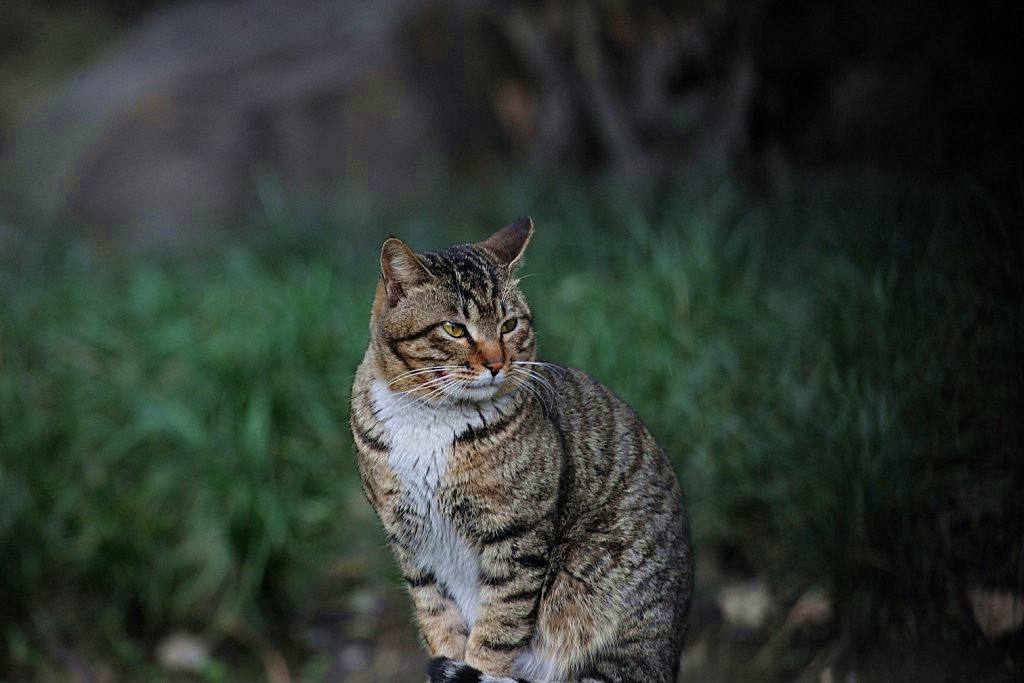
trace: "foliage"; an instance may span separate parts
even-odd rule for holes
[[[562,179],[559,183],[524,181],[458,190],[420,211],[374,218],[421,250],[478,237],[529,208],[539,227],[522,274],[539,325],[542,357],[587,369],[634,405],[675,459],[687,490],[699,554],[715,554],[735,570],[770,575],[783,594],[819,584],[833,593],[843,629],[854,635],[915,634],[928,626],[964,631],[962,588],[969,579],[1021,586],[1022,561],[1013,492],[1023,483],[1012,459],[1020,436],[1009,409],[1020,394],[1019,356],[1021,255],[976,198],[867,183],[853,191],[821,181],[809,195],[768,202],[728,184],[699,193],[676,190],[642,197]],[[382,546],[358,490],[347,423],[348,384],[365,344],[378,236],[358,237],[370,220],[310,219],[265,197],[256,237],[231,239],[201,252],[163,256],[109,256],[82,244],[23,253],[0,266],[0,622],[10,667],[31,666],[36,653],[62,642],[85,643],[128,667],[143,664],[152,637],[181,624],[221,637],[244,624],[275,637],[310,611],[333,561]],[[979,546],[990,560],[963,554]],[[345,227],[344,242],[325,236]]]

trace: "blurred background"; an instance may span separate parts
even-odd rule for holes
[[[0,5],[0,681],[417,681],[424,666],[406,601],[375,518],[359,489],[347,419],[349,385],[365,346],[380,241],[396,233],[420,251],[483,238],[515,216],[530,214],[538,226],[524,270],[544,359],[583,367],[634,405],[673,458],[688,495],[698,562],[698,584],[682,681],[1010,681],[1024,675],[1024,468],[1019,407],[1024,397],[1024,248],[1024,128],[1021,124],[1023,10],[1012,2],[705,0],[535,2],[313,0],[292,6],[269,0],[4,0]]]

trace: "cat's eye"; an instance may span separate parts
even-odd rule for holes
[[[501,324],[500,330],[502,334],[506,334],[514,330],[517,326],[518,322],[518,318],[510,318]]]
[[[463,325],[453,322],[447,321],[442,324],[442,329],[449,335],[455,338],[460,338],[466,335],[466,329]]]

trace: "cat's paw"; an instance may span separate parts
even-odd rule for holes
[[[428,667],[429,683],[529,683],[520,679],[502,677],[496,677],[485,674],[464,662],[443,657],[432,658]]]
[[[463,662],[444,657],[436,657],[431,659],[428,666],[428,672],[430,683],[479,683],[481,672]]]

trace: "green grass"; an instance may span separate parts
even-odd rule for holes
[[[509,218],[530,211],[539,226],[522,273],[539,328],[542,358],[583,367],[633,404],[675,460],[687,491],[698,552],[718,556],[731,570],[769,576],[784,597],[816,584],[834,595],[840,628],[859,638],[971,637],[962,591],[969,581],[1022,586],[1017,504],[1019,427],[1009,418],[1020,393],[1019,349],[1021,253],[976,197],[871,184],[817,183],[813,192],[783,200],[757,199],[728,184],[700,193],[672,191],[637,198],[614,188],[528,181],[459,190],[422,210],[354,219],[342,213],[301,214],[265,195],[250,237],[175,256],[104,256],[81,244],[25,251],[0,265],[0,619],[7,669],[25,671],[54,656],[54,643],[72,643],[127,668],[146,666],[154,638],[176,625],[198,629],[217,642],[244,625],[278,640],[311,612],[336,559],[362,553],[381,558],[381,540],[361,499],[347,424],[348,384],[363,350],[379,240],[392,231],[422,250],[482,237]]]

